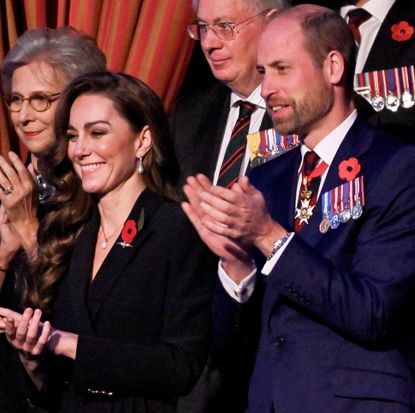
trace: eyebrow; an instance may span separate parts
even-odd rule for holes
[[[103,120],[96,120],[98,121],[89,122],[84,125],[84,129],[88,129],[97,124],[103,123],[109,126],[111,126],[110,122]],[[75,126],[69,125],[68,128],[69,131],[69,129],[76,130]]]
[[[235,20],[234,18],[218,17],[214,19],[212,24],[217,24],[219,22],[233,22]],[[198,16],[196,17],[196,21],[206,23],[208,22],[204,19]]]

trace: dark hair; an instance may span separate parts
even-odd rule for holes
[[[43,28],[39,28],[25,32],[17,39],[16,43],[8,52],[4,59],[1,67],[2,77],[2,84],[3,90],[6,94],[10,94],[13,74],[16,69],[35,61],[43,61],[62,73],[68,81],[82,74],[92,72],[102,71],[106,70],[106,58],[104,54],[98,47],[93,38],[69,26],[65,26],[57,29]]]
[[[26,303],[45,311],[49,310],[57,283],[67,269],[74,242],[85,222],[89,218],[93,201],[91,195],[84,193],[81,183],[67,155],[68,140],[67,135],[71,107],[78,96],[96,94],[104,96],[112,101],[116,110],[125,118],[135,132],[140,132],[147,124],[152,134],[152,147],[143,159],[144,167],[143,179],[148,188],[168,199],[177,199],[177,183],[179,170],[169,134],[169,124],[162,103],[155,93],[143,82],[126,74],[104,72],[80,76],[69,83],[61,95],[55,114],[55,129],[56,141],[39,157],[39,170],[46,181],[56,186],[58,196],[49,203],[49,211],[42,222],[38,232],[38,256],[34,268],[32,282],[29,286]]]
[[[345,72],[342,80],[342,84],[348,96],[351,97],[353,93],[353,85],[356,57],[355,42],[351,31],[347,24],[341,16],[333,10],[321,6],[299,5],[275,14],[275,17],[286,16],[294,16],[298,18],[302,31],[304,39],[304,45],[310,54],[316,67],[321,68],[329,52],[335,50],[341,54],[345,63]]]

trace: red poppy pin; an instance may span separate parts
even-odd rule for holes
[[[144,224],[144,209],[141,209],[140,215],[138,220],[136,223],[132,218],[126,221],[123,228],[121,232],[121,237],[122,241],[116,243],[124,248],[129,247],[133,248],[131,244],[133,240],[134,240],[138,233],[143,228]]]
[[[406,41],[410,39],[413,35],[414,33],[414,27],[410,25],[407,21],[400,21],[400,22],[392,25],[391,28],[391,35],[393,40],[401,42],[402,41]]]
[[[361,166],[356,158],[352,157],[347,160],[342,161],[339,165],[339,177],[343,180],[351,181],[356,178],[356,177],[359,173],[361,169]]]

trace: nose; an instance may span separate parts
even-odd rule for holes
[[[223,44],[223,41],[217,37],[217,36],[211,28],[209,28],[206,33],[202,36],[201,41],[201,45],[204,51],[208,52],[213,50],[222,48]]]
[[[269,75],[269,74],[264,73],[262,76],[261,85],[261,96],[265,101],[270,96],[274,94],[278,93],[279,88],[278,84],[278,80],[274,77]]]
[[[32,121],[36,120],[36,115],[35,111],[31,106],[28,101],[24,101],[22,104],[21,110],[20,111],[15,113],[19,123],[23,125],[25,125]]]
[[[81,135],[79,135],[74,144],[73,151],[74,156],[78,158],[84,158],[84,157],[89,155],[91,151],[90,150],[89,140],[85,137]]]

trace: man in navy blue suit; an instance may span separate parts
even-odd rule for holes
[[[281,134],[298,133],[302,139],[301,146],[257,168],[229,189],[213,186],[205,176],[189,177],[184,189],[188,199],[183,208],[208,246],[220,257],[219,274],[221,285],[217,294],[214,314],[217,339],[232,349],[256,342],[255,363],[250,380],[248,413],[332,413],[413,412],[415,407],[415,383],[411,364],[414,360],[415,214],[415,149],[372,127],[357,116],[352,99],[354,64],[354,40],[345,22],[333,11],[314,5],[301,5],[278,14],[266,27],[260,37],[258,46],[257,67],[262,76],[262,93],[276,129]]]

